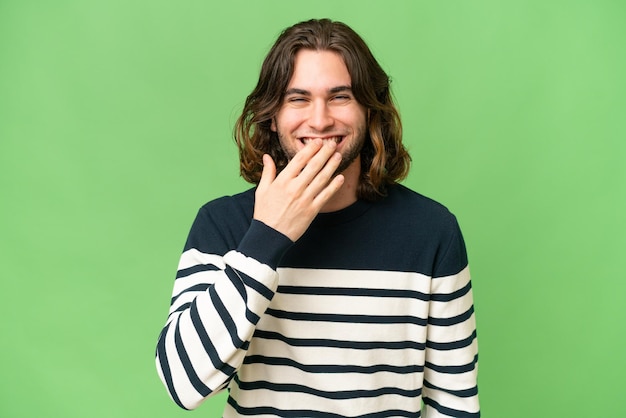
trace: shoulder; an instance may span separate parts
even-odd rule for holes
[[[410,248],[421,270],[427,272],[434,277],[443,276],[456,273],[467,265],[467,257],[463,237],[455,215],[450,212],[446,206],[434,200],[400,185],[395,185],[389,189],[388,196],[381,201],[382,206],[379,218],[383,217],[387,219],[382,227],[384,231],[379,230],[380,234],[392,234],[398,244]]]
[[[399,184],[396,184],[388,188],[388,196],[381,201],[381,207],[391,215],[410,223],[429,224],[429,229],[446,230],[456,225],[456,219],[446,206],[407,187]]]
[[[251,212],[254,205],[254,195],[255,189],[251,188],[243,192],[229,196],[223,196],[205,203],[200,209],[200,213],[210,213],[216,216],[229,214],[233,211],[238,212],[242,211],[245,212]]]
[[[250,189],[244,192],[230,196],[225,196],[212,200],[205,204],[200,208],[194,221],[186,244],[187,249],[193,247],[199,249],[204,248],[208,243],[217,242],[224,242],[227,246],[225,250],[235,248],[238,243],[247,230],[251,222],[254,204],[254,189]]]

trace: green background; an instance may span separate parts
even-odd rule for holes
[[[221,416],[223,396],[210,400],[193,413],[182,412],[170,401],[157,376],[153,358],[156,339],[165,320],[178,257],[197,209],[205,201],[249,187],[238,177],[237,156],[231,133],[233,124],[257,78],[261,60],[282,28],[309,17],[329,17],[347,22],[362,35],[391,77],[414,164],[405,184],[446,204],[458,216],[467,242],[474,283],[481,355],[479,380],[483,415],[488,418],[559,417],[624,417],[626,279],[622,265],[626,244],[626,170],[626,4],[622,1],[337,1],[295,2],[63,0],[52,1],[0,0],[0,368],[0,417],[132,417]]]

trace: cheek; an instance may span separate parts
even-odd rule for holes
[[[367,116],[365,109],[357,106],[350,106],[348,107],[336,109],[335,118],[342,120],[344,123],[356,126],[362,125],[366,124]]]
[[[302,113],[291,109],[290,111],[281,112],[273,119],[272,124],[272,130],[276,132],[279,130],[285,132],[291,132],[295,130],[302,124]]]
[[[354,112],[348,115],[347,115],[345,120],[355,129],[358,130],[362,130],[366,126],[367,122],[366,114],[363,112],[358,112],[354,113]]]

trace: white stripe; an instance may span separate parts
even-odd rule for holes
[[[432,287],[431,292],[441,294],[449,294],[454,292],[462,288],[467,285],[470,281],[470,276],[469,267],[467,266],[457,274],[449,276],[441,277],[436,278],[432,280]]]
[[[421,403],[421,397],[408,398],[404,396],[394,395],[383,395],[378,397],[340,400],[328,400],[322,397],[311,394],[299,393],[278,393],[261,389],[248,392],[243,390],[243,397],[234,380],[231,385],[231,396],[238,400],[239,405],[245,407],[254,407],[264,403],[262,399],[271,399],[272,406],[283,410],[297,410],[304,409],[319,410],[344,416],[355,416],[388,410],[403,409],[419,410]],[[227,406],[224,417],[237,417],[238,415]],[[339,390],[329,386],[325,391],[330,392]],[[355,376],[357,382],[361,379]],[[308,386],[308,381],[303,383]]]
[[[312,269],[278,268],[279,285],[311,286],[324,287],[355,288],[405,290],[412,290],[427,294],[430,293],[430,277],[419,273],[409,272],[379,271],[364,270]]]
[[[463,340],[471,336],[475,329],[475,322],[473,314],[468,320],[458,324],[450,326],[438,326],[430,325],[428,331],[428,339],[433,342],[440,343],[448,343]]]
[[[178,266],[178,270],[182,270],[188,268],[198,265],[213,265],[220,269],[224,269],[225,267],[222,257],[214,254],[209,254],[201,252],[194,248],[192,248],[184,252],[181,256]]]
[[[224,255],[224,261],[229,265],[264,285],[274,292],[278,284],[276,272],[268,266],[259,262],[256,260],[236,251],[231,251]]]
[[[429,350],[428,353],[427,361],[436,365],[445,366],[459,366],[469,364],[474,361],[474,358],[477,352],[477,340],[474,339],[470,346],[459,349],[449,350]]]
[[[418,364],[424,364],[424,351],[412,349],[393,350],[389,349],[371,349],[367,350],[327,347],[301,347],[295,348],[277,340],[265,340],[261,342],[257,340],[251,344],[248,355],[261,355],[269,357],[289,358],[299,363],[312,365],[321,364],[350,365],[367,367],[377,364],[385,364],[399,367]]]
[[[445,302],[441,301],[435,301],[431,302],[430,311],[430,316],[434,318],[452,318],[464,314],[472,307],[473,303],[472,298],[467,296],[472,296],[471,289],[468,295]]]
[[[175,297],[180,295],[181,293],[195,285],[202,284],[211,284],[215,282],[219,278],[217,277],[223,276],[224,272],[219,270],[213,271],[204,271],[200,272],[184,277],[175,280],[172,294],[174,298]]]

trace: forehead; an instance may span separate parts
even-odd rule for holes
[[[327,89],[339,86],[349,86],[351,83],[351,78],[347,68],[343,59],[337,52],[326,50],[318,50],[302,49],[297,52],[295,57],[293,74],[287,88],[297,88],[306,90]]]

